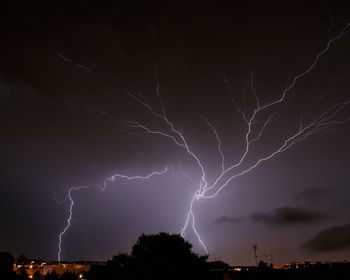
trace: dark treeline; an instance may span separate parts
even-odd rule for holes
[[[318,264],[308,267],[284,269],[273,269],[260,260],[259,266],[239,271],[220,261],[212,262],[207,261],[208,256],[200,256],[192,251],[192,245],[186,241],[178,234],[159,233],[155,235],[141,235],[133,246],[130,253],[124,253],[113,256],[112,259],[102,264],[92,264],[90,271],[80,276],[71,272],[66,272],[61,275],[56,274],[55,272],[42,275],[38,270],[33,274],[31,279],[42,280],[76,280],[80,279],[93,280],[134,280],[138,279],[149,280],[167,279],[172,280],[178,279],[225,280],[252,280],[259,279],[282,280],[307,280],[311,279],[324,280],[350,280],[350,264],[346,263]],[[15,273],[13,267],[15,260],[10,253],[0,253],[0,280],[24,280],[29,279],[26,269],[24,267]]]

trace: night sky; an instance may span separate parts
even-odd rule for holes
[[[93,187],[72,193],[75,202],[71,227],[63,237],[62,258],[66,260],[104,260],[119,252],[128,252],[140,233],[181,232],[191,200],[201,176],[198,165],[185,150],[166,137],[128,126],[126,120],[139,122],[153,130],[169,132],[168,127],[132,96],[146,101],[156,113],[161,113],[163,104],[168,118],[185,137],[189,146],[204,165],[209,186],[221,173],[221,160],[216,138],[205,120],[214,125],[219,136],[227,167],[238,162],[244,152],[247,126],[232,100],[249,119],[256,105],[254,90],[262,105],[277,100],[296,77],[310,67],[319,53],[326,48],[328,41],[337,36],[350,21],[350,4],[346,1],[319,1],[224,1],[171,1],[149,2],[123,1],[87,3],[92,1],[4,1],[0,10],[0,166],[0,251],[10,251],[16,256],[22,253],[35,257],[56,260],[58,236],[66,225],[70,202],[65,198],[70,187],[94,184],[101,186],[106,178],[116,173],[131,176],[142,176],[169,167],[168,173],[145,180],[118,180],[110,183],[105,191]],[[350,173],[350,121],[328,126],[260,165],[255,169],[231,181],[215,198],[196,201],[193,209],[196,219],[196,227],[207,247],[211,259],[220,259],[231,264],[254,264],[252,244],[257,242],[259,259],[281,263],[291,260],[350,260]],[[254,128],[257,136],[267,117],[272,116],[260,140],[253,143],[240,171],[272,152],[299,129],[299,119],[309,123],[333,104],[342,104],[350,99],[350,32],[333,42],[311,71],[296,81],[283,102],[258,115]],[[185,235],[198,253],[205,254],[190,226]],[[350,103],[332,116],[339,122],[350,116]]]

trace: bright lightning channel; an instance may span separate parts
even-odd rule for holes
[[[350,121],[350,117],[344,117],[344,113],[349,105],[350,100],[332,105],[322,111],[311,121],[306,124],[300,121],[299,130],[295,132],[288,138],[283,141],[280,146],[266,156],[259,158],[253,163],[239,172],[234,172],[242,166],[250,151],[251,145],[261,139],[265,130],[270,123],[272,119],[278,112],[270,114],[264,122],[261,128],[257,132],[257,136],[253,137],[254,125],[257,123],[258,115],[276,105],[284,103],[288,94],[295,86],[297,82],[311,72],[317,65],[321,57],[326,54],[334,42],[340,39],[345,35],[350,32],[350,22],[337,35],[329,40],[323,50],[318,53],[310,65],[302,72],[293,78],[292,83],[283,90],[280,97],[273,101],[262,105],[254,87],[253,72],[251,74],[251,90],[255,99],[255,107],[249,118],[238,105],[233,98],[229,82],[225,77],[224,81],[231,96],[232,102],[242,117],[247,127],[247,131],[244,136],[245,147],[242,155],[237,163],[225,168],[225,157],[222,147],[222,142],[214,125],[207,120],[206,122],[217,140],[217,147],[221,160],[221,173],[210,186],[207,182],[205,168],[199,157],[191,149],[183,133],[177,129],[167,116],[159,92],[159,83],[157,78],[156,94],[162,107],[159,114],[145,99],[128,92],[129,95],[145,107],[153,116],[162,121],[169,129],[169,133],[163,131],[151,129],[145,125],[135,121],[127,121],[126,125],[133,128],[142,129],[150,134],[156,134],[170,139],[178,146],[184,149],[187,153],[197,164],[201,173],[201,177],[198,187],[191,198],[184,225],[181,231],[183,237],[190,224],[198,241],[201,245],[206,253],[208,253],[207,247],[203,241],[196,227],[194,211],[194,205],[196,200],[209,199],[213,198],[234,179],[242,176],[252,171],[262,163],[269,160],[310,136],[316,133],[346,122]]]
[[[58,237],[58,247],[57,258],[59,262],[61,261],[62,249],[62,239],[69,229],[71,225],[71,222],[73,217],[73,213],[74,201],[72,197],[72,192],[79,191],[85,189],[87,189],[93,187],[99,187],[104,192],[107,188],[109,183],[114,182],[118,179],[133,180],[147,180],[154,176],[160,176],[167,172],[169,169],[169,167],[167,167],[160,171],[154,171],[144,176],[129,176],[120,174],[116,174],[111,176],[104,180],[103,184],[102,186],[94,185],[89,185],[74,187],[69,188],[66,199],[67,198],[68,198],[70,202],[69,209],[69,215],[66,221],[66,225]]]
[[[282,92],[280,97],[263,105],[262,104],[254,87],[254,73],[251,71],[251,89],[255,102],[255,107],[250,115],[242,110],[233,98],[229,81],[224,77],[224,81],[231,96],[231,100],[237,111],[241,116],[247,128],[244,138],[244,145],[243,152],[240,158],[236,163],[226,167],[226,160],[225,155],[222,149],[222,142],[214,125],[206,120],[207,125],[214,135],[216,139],[218,152],[221,159],[220,174],[216,178],[212,184],[208,184],[204,165],[201,161],[199,156],[191,149],[185,136],[170,120],[166,114],[165,108],[160,95],[160,85],[156,74],[156,95],[161,106],[161,111],[159,114],[142,95],[140,92],[136,95],[127,90],[127,94],[142,105],[157,119],[161,121],[167,127],[168,132],[153,129],[137,121],[124,121],[126,126],[137,129],[141,129],[148,133],[168,138],[180,148],[184,150],[190,158],[192,158],[198,167],[201,175],[195,191],[190,201],[184,225],[181,230],[181,235],[185,236],[186,231],[191,228],[199,243],[207,254],[208,252],[207,247],[196,227],[196,221],[194,212],[195,202],[199,200],[211,199],[215,197],[231,182],[235,179],[249,173],[264,162],[269,160],[282,153],[301,141],[314,134],[344,123],[350,121],[350,116],[346,116],[347,110],[350,104],[350,99],[343,102],[332,104],[317,115],[310,121],[306,123],[300,121],[298,130],[293,133],[287,138],[283,140],[279,147],[245,167],[243,165],[250,151],[251,145],[262,138],[266,129],[277,112],[270,114],[265,120],[259,130],[255,125],[258,123],[258,116],[275,106],[286,102],[286,98],[290,91],[294,88],[298,81],[315,69],[321,57],[325,55],[334,43],[350,32],[350,23],[348,23],[337,35],[327,41],[326,47],[317,54],[311,64],[303,71],[294,77],[291,83]],[[67,196],[70,201],[69,216],[65,227],[59,235],[58,254],[58,259],[60,262],[62,250],[61,247],[63,235],[67,232],[71,224],[74,202],[71,195],[73,191],[78,191],[94,186],[89,184],[88,186],[74,187],[70,188]],[[155,175],[161,175],[167,171],[167,168],[159,172],[153,172],[146,176],[137,176],[131,177],[118,174],[110,177],[105,180],[100,190],[105,190],[108,182],[113,182],[117,179],[125,179],[129,180],[138,179],[144,179],[146,180]],[[63,60],[88,71],[91,72],[91,69],[79,64],[75,63],[71,60],[58,53]],[[109,114],[102,111],[92,110],[114,120],[121,121]],[[195,181],[186,174],[182,174],[192,181]],[[105,71],[95,65],[95,68],[101,71]],[[254,131],[257,136],[253,137]]]

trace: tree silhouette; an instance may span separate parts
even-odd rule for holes
[[[78,276],[74,273],[66,271],[66,273],[65,271],[59,279],[62,280],[78,280]]]
[[[21,254],[17,259],[17,264],[27,264],[29,262],[29,258],[24,254]]]
[[[55,270],[54,269],[51,273],[47,273],[44,277],[45,280],[58,280],[59,278]]]
[[[125,253],[116,255],[110,260],[108,260],[105,266],[99,265],[94,265],[86,275],[88,280],[131,279],[155,280],[162,279],[200,279],[202,280],[209,279],[209,265],[207,262],[207,256],[200,256],[192,251],[192,245],[186,241],[178,234],[172,234],[161,232],[162,233],[148,235],[142,234],[133,246],[130,255]]]
[[[28,278],[28,274],[26,269],[23,265],[19,270],[18,272],[17,279],[20,280],[27,280]]]
[[[200,256],[191,251],[192,245],[186,241],[178,234],[170,234],[162,232],[154,235],[141,235],[132,247],[130,267],[134,278],[141,279],[196,279],[205,279],[209,270],[206,261],[208,256]]]
[[[103,265],[92,265],[91,269],[86,273],[86,277],[90,280],[111,279],[131,279],[131,265],[130,267],[131,260],[131,256],[126,253],[119,253],[121,254],[114,255],[112,259],[107,261],[106,265],[102,266]]]
[[[41,273],[37,270],[38,271],[34,271],[36,272],[33,274],[33,279],[37,280],[42,279]]]

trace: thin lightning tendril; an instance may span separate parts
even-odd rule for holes
[[[283,104],[291,90],[293,89],[298,81],[315,69],[320,59],[330,48],[334,42],[341,38],[346,34],[350,32],[350,22],[339,33],[328,41],[325,48],[317,54],[311,64],[303,71],[294,77],[292,81],[282,92],[280,97],[263,105],[262,104],[254,87],[254,73],[252,70],[250,83],[251,91],[255,100],[255,107],[250,114],[243,111],[233,97],[229,80],[224,76],[224,82],[231,97],[231,100],[236,110],[241,116],[246,126],[246,131],[244,135],[244,145],[243,152],[237,162],[228,166],[222,147],[222,142],[215,126],[206,119],[206,123],[216,138],[217,144],[217,149],[221,159],[221,167],[220,173],[212,183],[208,184],[204,165],[196,154],[189,145],[183,132],[176,128],[174,124],[166,114],[165,108],[160,95],[160,85],[158,79],[158,73],[156,70],[156,85],[155,94],[158,98],[161,107],[160,114],[136,89],[137,95],[127,90],[127,94],[139,103],[157,119],[163,123],[168,131],[154,129],[137,121],[124,120],[124,125],[136,129],[141,129],[147,133],[161,136],[169,139],[186,152],[189,157],[193,159],[200,171],[201,176],[189,204],[184,225],[181,230],[181,234],[183,237],[190,226],[198,241],[206,253],[208,253],[207,247],[197,230],[194,209],[196,201],[214,198],[233,180],[250,172],[264,162],[269,160],[282,153],[308,137],[314,134],[344,123],[350,121],[350,116],[346,115],[350,103],[350,99],[330,106],[322,111],[310,121],[303,122],[303,115],[299,122],[299,128],[287,138],[276,148],[268,154],[257,159],[251,163],[245,164],[252,144],[260,140],[271,121],[277,112],[270,114],[263,122],[259,130],[256,126],[258,123],[258,116],[279,104]],[[93,185],[75,187],[69,188],[67,196],[70,202],[69,212],[69,216],[65,227],[59,235],[58,256],[60,262],[62,250],[61,247],[63,235],[67,232],[71,224],[73,212],[74,201],[72,197],[72,192],[92,187]],[[169,170],[166,168],[160,172],[153,172],[146,176],[137,176],[131,177],[118,174],[108,177],[103,183],[101,190],[105,190],[108,183],[113,182],[117,179],[125,179],[129,180],[140,179],[146,180],[155,175],[161,175]],[[121,121],[113,116],[102,111],[92,110],[116,121]],[[73,63],[75,66],[82,67],[58,53],[61,58],[67,62]],[[192,182],[195,181],[190,177],[181,171],[183,175]]]
[[[162,175],[168,171],[170,167],[167,167],[160,171],[154,171],[144,176],[136,175],[138,176],[130,176],[119,174],[115,174],[109,177],[105,180],[104,181],[102,186],[94,185],[89,185],[74,187],[69,188],[66,199],[67,198],[68,198],[70,202],[69,207],[69,215],[66,221],[66,225],[58,237],[58,250],[57,257],[59,262],[61,261],[62,247],[62,238],[70,228],[72,219],[73,217],[73,213],[74,201],[72,197],[72,192],[90,188],[93,187],[99,187],[102,191],[106,190],[109,183],[114,182],[118,179],[133,180],[147,180],[154,176],[158,175],[158,176]]]
[[[79,68],[87,71],[91,73],[94,72],[91,69],[86,66],[79,64],[75,62],[70,59],[65,57],[64,55],[59,52],[57,52],[57,54],[60,58],[66,62],[71,63],[75,66]]]

